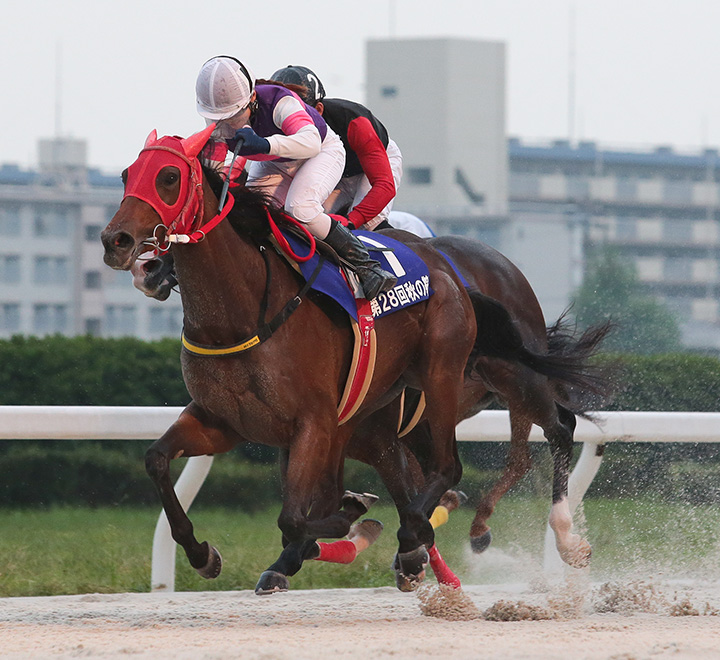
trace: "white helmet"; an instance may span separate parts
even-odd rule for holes
[[[218,56],[210,59],[202,66],[196,82],[197,111],[203,117],[210,120],[220,120],[232,117],[249,104],[254,87],[254,76],[239,60],[230,56]]]

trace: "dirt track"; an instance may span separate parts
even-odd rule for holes
[[[0,599],[0,658],[142,657],[183,659],[190,658],[376,658],[516,658],[571,659],[718,658],[720,654],[720,618],[716,615],[672,616],[668,613],[596,613],[585,604],[576,619],[490,622],[481,618],[460,621],[424,616],[418,597],[389,588],[299,591],[259,598],[251,592],[204,592],[200,593],[84,595],[57,597]],[[478,614],[498,601],[547,604],[548,596],[501,585],[466,588],[467,605]],[[681,592],[699,608],[709,602],[714,609],[720,608],[720,583],[683,587]]]

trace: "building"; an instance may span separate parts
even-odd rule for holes
[[[449,233],[478,238],[497,248],[518,265],[532,285],[548,319],[555,319],[567,306],[582,280],[588,250],[604,243],[616,246],[634,264],[643,287],[673,310],[681,323],[684,344],[693,348],[720,351],[720,176],[718,152],[711,150],[697,154],[679,154],[664,146],[651,151],[603,149],[588,141],[573,145],[563,140],[533,146],[505,136],[505,53],[504,44],[456,39],[371,40],[367,46],[367,101],[403,151],[405,174],[394,208],[419,214],[438,234]]]
[[[651,151],[602,149],[590,141],[572,145],[563,139],[544,145],[531,145],[512,138],[508,145],[510,168],[510,216],[517,221],[533,222],[538,218],[557,218],[581,234],[584,253],[598,245],[611,244],[632,263],[646,292],[668,305],[680,322],[685,346],[700,349],[720,350],[720,158],[716,149],[693,154],[680,154],[663,145]]]
[[[423,39],[391,40],[370,40],[367,45],[367,104],[388,128],[390,136],[399,144],[403,154],[404,177],[396,202],[399,208],[411,212],[456,217],[503,216],[507,210],[507,151],[505,135],[505,46],[501,43],[455,39]]]
[[[16,334],[39,335],[58,333],[69,335],[88,334],[107,336],[135,335],[150,339],[170,335],[179,336],[182,322],[182,312],[178,295],[163,303],[148,299],[133,287],[129,273],[113,271],[104,264],[100,233],[117,210],[122,198],[122,184],[119,174],[108,176],[87,167],[85,141],[61,138],[39,142],[39,171],[24,171],[13,165],[0,165],[0,338]]]

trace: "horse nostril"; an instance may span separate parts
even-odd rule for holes
[[[124,232],[119,232],[116,236],[113,242],[113,246],[117,249],[128,249],[134,245],[134,240],[131,235]]]

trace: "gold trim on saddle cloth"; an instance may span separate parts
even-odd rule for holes
[[[400,410],[398,422],[398,437],[401,438],[408,434],[417,425],[421,418],[426,406],[426,401],[424,392],[421,392],[421,394],[412,417],[406,426],[402,429],[402,423],[405,411],[405,390],[402,391],[401,397]]]
[[[364,338],[358,322],[351,317],[350,319],[355,339],[353,353],[348,377],[342,398],[338,406],[338,425],[345,423],[354,415],[362,404],[364,400],[372,380],[376,361],[377,347],[377,341],[374,327],[371,328],[366,339]],[[369,351],[367,358],[367,367],[364,374],[359,374],[358,369],[365,351]],[[358,392],[354,401],[349,400],[354,391]],[[362,383],[355,381],[359,378],[363,378]],[[346,409],[349,404],[350,408]]]

